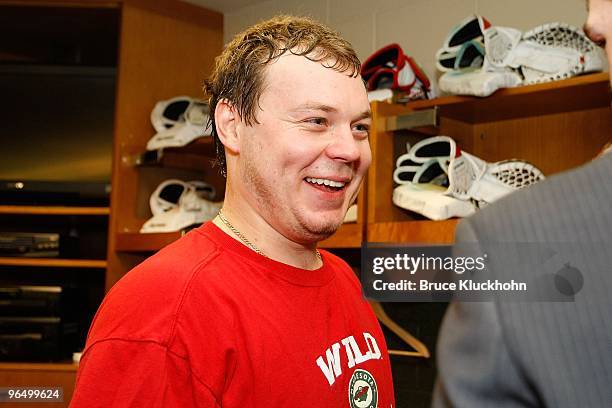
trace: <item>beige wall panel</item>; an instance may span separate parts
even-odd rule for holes
[[[333,28],[337,30],[343,37],[351,43],[361,61],[363,61],[374,52],[374,44],[373,40],[374,32],[374,18],[372,14],[363,14],[359,16],[355,16],[353,20],[348,20],[341,23],[334,24]]]
[[[260,3],[239,9],[232,13],[228,13],[224,14],[224,43],[229,42],[234,36],[245,28],[275,13],[276,7],[276,0],[270,0]]]
[[[303,16],[307,16],[324,23],[328,23],[328,0],[311,0],[307,1],[301,0],[277,0],[278,5],[277,8],[279,12]]]
[[[365,15],[373,16],[377,13],[397,9],[407,4],[406,0],[378,0],[374,2],[371,0],[328,0],[329,6],[329,14],[330,16],[329,23],[333,25],[351,20],[358,26],[363,21],[357,18]]]
[[[297,0],[270,0],[268,1],[255,4],[224,15],[224,40],[226,44],[236,34],[253,24],[281,13],[308,16],[323,22],[327,22],[327,0],[316,0],[305,2]]]
[[[516,0],[512,1],[488,0],[477,0],[477,13],[486,17],[495,25],[514,27],[523,31],[526,31],[542,24],[556,21],[571,24],[578,27],[582,27],[586,18],[586,0]]]
[[[395,42],[399,43],[405,52],[414,58],[432,80],[436,78],[435,59],[435,52],[440,48],[450,29],[467,16],[473,13],[475,5],[474,0],[417,0],[408,2],[401,8],[378,13],[376,19],[376,48]]]

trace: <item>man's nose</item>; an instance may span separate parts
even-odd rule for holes
[[[360,157],[361,153],[359,145],[360,141],[356,139],[350,125],[346,125],[334,129],[332,141],[327,147],[326,152],[329,157],[334,160],[337,160],[349,163],[357,161]]]

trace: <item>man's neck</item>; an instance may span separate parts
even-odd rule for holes
[[[299,244],[290,240],[275,229],[252,207],[243,202],[239,205],[234,204],[238,201],[234,199],[228,194],[223,206],[222,213],[229,226],[218,215],[212,222],[230,236],[248,247],[246,240],[251,244],[250,250],[258,250],[263,255],[276,261],[302,269],[312,270],[317,269],[322,265],[322,261],[317,254],[316,244],[308,245]]]

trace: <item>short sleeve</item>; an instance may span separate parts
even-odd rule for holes
[[[152,341],[143,341],[108,339],[92,344],[85,352],[81,361],[78,373],[76,387],[70,406],[74,408],[119,407],[220,407],[212,391],[193,374],[186,359],[175,354],[163,345]]]

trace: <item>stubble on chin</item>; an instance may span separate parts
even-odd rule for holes
[[[310,223],[306,222],[302,217],[297,217],[301,225],[302,235],[304,235],[304,230],[307,236],[308,242],[318,242],[330,237],[332,235],[337,231],[341,224],[341,222],[322,222],[318,223],[314,222]]]
[[[342,220],[333,221],[325,220],[308,220],[306,215],[298,209],[289,209],[297,222],[285,225],[289,221],[278,218],[285,217],[283,209],[279,204],[279,201],[272,190],[270,183],[261,176],[256,167],[252,165],[251,161],[245,160],[240,173],[241,179],[245,186],[254,193],[257,212],[272,225],[284,226],[287,231],[277,231],[283,235],[290,234],[287,238],[299,243],[305,244],[318,242],[327,238],[334,234],[342,224]]]

